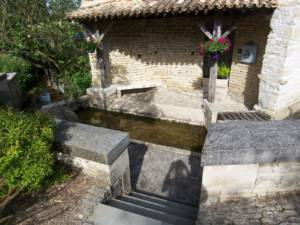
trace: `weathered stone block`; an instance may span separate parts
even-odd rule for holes
[[[257,163],[252,165],[238,165],[216,166],[205,166],[203,169],[202,181],[201,198],[202,203],[209,204],[213,203],[216,201],[224,201],[225,199],[239,197],[248,197],[255,194],[253,193],[255,186],[255,184],[259,166]]]
[[[300,161],[300,120],[290,121],[266,121],[262,122],[242,121],[237,121],[227,122],[223,124],[212,124],[209,128],[205,143],[203,149],[201,162],[203,166],[212,165],[223,165],[246,164],[268,163],[279,162],[295,162]]]
[[[108,129],[91,126],[83,124],[57,120],[57,128],[56,133],[55,140],[63,150],[63,152],[72,155],[70,156],[81,157],[92,161],[110,165],[119,157],[129,144],[129,137],[127,133],[112,130]]]
[[[129,145],[129,138],[127,133],[91,126],[78,123],[57,120],[57,128],[55,138],[56,145],[62,152],[58,154],[58,159],[77,167],[81,168],[85,174],[98,178],[103,185],[114,186],[117,182],[121,182],[126,186],[122,186],[127,192],[130,188],[128,179],[130,179],[129,172],[129,162],[127,146]]]

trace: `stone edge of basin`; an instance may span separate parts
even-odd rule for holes
[[[231,165],[254,164],[279,163],[282,162],[300,162],[300,120],[284,120],[282,121],[264,121],[260,122],[246,121],[236,121],[221,123],[211,124],[208,129],[208,133],[203,148],[201,160],[201,166],[208,166]]]
[[[100,163],[110,165],[126,150],[130,142],[129,138],[129,134],[124,132],[103,128],[93,126],[75,122],[71,122],[63,120],[56,119],[55,121],[57,125],[55,135],[55,146],[63,153],[69,155],[73,157],[78,157]]]

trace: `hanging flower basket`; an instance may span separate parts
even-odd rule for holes
[[[206,42],[204,47],[205,51],[211,53],[211,54],[216,53],[221,53],[221,54],[230,50],[231,44],[230,40],[227,38],[220,38],[218,39],[212,39],[207,42]]]
[[[227,38],[220,38],[216,39],[211,39],[205,43],[203,47],[200,47],[200,54],[203,55],[207,52],[208,53],[210,53],[213,60],[217,61],[223,53],[227,52],[230,50],[231,44],[230,40]]]

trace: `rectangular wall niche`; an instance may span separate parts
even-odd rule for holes
[[[241,60],[240,58],[241,63],[250,64],[254,64],[256,60],[257,52],[257,46],[255,45],[245,45],[242,47],[241,56]]]

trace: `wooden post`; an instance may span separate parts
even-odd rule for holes
[[[230,27],[222,36],[222,14],[220,13],[216,13],[215,16],[214,27],[213,34],[210,33],[203,24],[199,24],[199,27],[204,34],[210,39],[214,39],[225,38],[229,36],[237,27],[235,26]],[[210,74],[208,92],[208,101],[214,103],[215,99],[216,89],[216,84],[218,72],[218,60],[211,60],[210,63],[211,65],[210,70]]]
[[[216,88],[216,84],[218,72],[218,59],[213,60],[211,59],[210,75],[209,80],[208,99],[209,102],[213,103],[215,102]],[[222,35],[222,18],[221,14],[217,13],[215,14],[214,29],[213,34],[213,38],[216,39],[220,38]]]
[[[106,82],[105,66],[104,61],[104,51],[103,40],[105,36],[109,31],[113,25],[113,22],[111,22],[100,34],[99,29],[97,26],[90,26],[90,27],[87,25],[83,26],[85,27],[86,34],[90,41],[92,41],[97,44],[96,45],[97,66],[97,71],[99,71],[99,77],[97,86],[101,88],[105,88]]]

